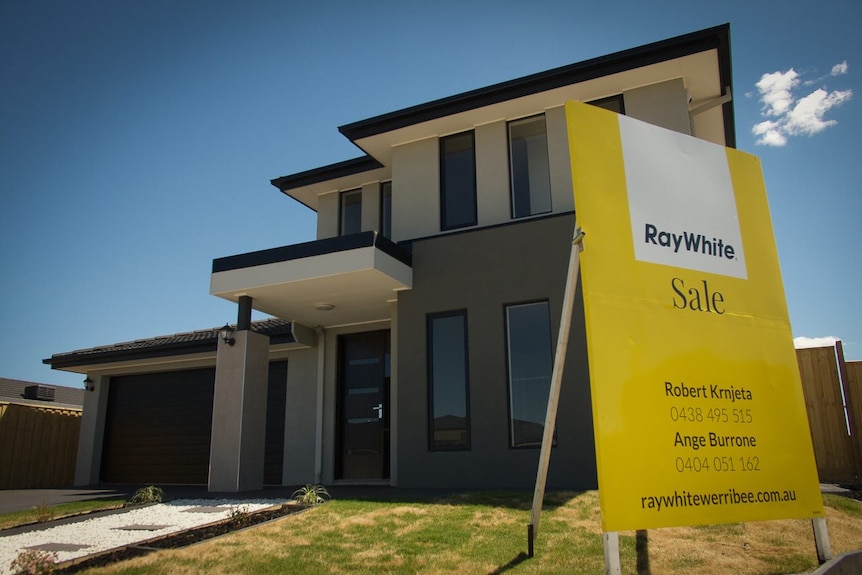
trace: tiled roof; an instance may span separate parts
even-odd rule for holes
[[[56,354],[42,362],[55,368],[138,359],[211,351],[215,351],[221,326],[207,329],[118,343]],[[293,341],[291,322],[281,319],[274,318],[252,322],[251,331],[272,337],[272,343],[288,343]]]
[[[53,385],[6,378],[0,378],[0,401],[8,401],[12,403],[35,405],[47,407],[73,407],[78,408],[82,407],[85,393],[84,389]],[[55,389],[54,400],[38,400],[25,397],[25,388],[35,385],[41,385]]]

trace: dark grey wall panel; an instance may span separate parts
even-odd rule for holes
[[[549,300],[553,346],[556,342],[575,216],[568,214],[417,241],[413,244],[414,289],[400,293],[398,302],[399,388],[398,425],[398,483],[402,486],[434,486],[527,488],[534,485],[539,449],[510,449],[504,306],[540,300]],[[466,308],[468,313],[471,424],[472,450],[457,452],[429,452],[426,344],[426,314]],[[596,474],[582,298],[578,290],[557,422],[557,443],[551,458],[548,485],[553,488],[595,488]]]

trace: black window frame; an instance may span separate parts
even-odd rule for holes
[[[379,229],[382,236],[391,240],[392,228],[392,207],[391,203],[392,187],[392,180],[380,182]],[[390,198],[389,199],[388,205],[385,200],[386,197]],[[385,192],[388,188],[388,194]]]
[[[503,304],[504,352],[506,367],[506,381],[508,424],[508,437],[507,442],[510,449],[537,449],[541,447],[541,440],[536,444],[515,444],[512,379],[511,366],[511,345],[509,315],[509,308],[541,304],[546,304],[548,312],[548,336],[551,364],[551,370],[550,377],[552,377],[556,353],[553,330],[553,320],[551,316],[550,299],[538,299],[513,303]],[[551,446],[557,446],[557,435],[555,430]],[[544,435],[544,421],[547,408],[546,402],[542,422]],[[549,380],[548,391],[544,396],[547,402],[551,383]]]
[[[439,138],[440,178],[440,231],[445,231],[469,227],[477,225],[478,219],[477,180],[476,160],[475,130],[469,130]],[[469,136],[472,161],[472,180],[469,184],[471,188],[472,212],[469,216],[468,221],[453,223],[447,223],[447,207],[446,170],[447,159],[446,143]]]
[[[356,188],[354,189],[346,190],[339,192],[338,207],[338,235],[341,236],[351,235],[362,231],[362,188]],[[345,233],[345,226],[344,199],[349,195],[358,195],[359,199],[359,215],[358,228],[356,231]]]
[[[553,191],[551,183],[550,162],[550,149],[548,141],[547,116],[544,112],[507,121],[506,127],[508,165],[510,212],[511,219],[523,219],[553,213]],[[511,131],[513,125],[538,119],[542,119],[544,123],[545,142],[548,162],[547,168],[548,172],[548,202],[549,208],[545,211],[538,211],[520,215],[516,213],[516,198],[514,166],[512,148],[512,135]]]
[[[426,314],[426,340],[428,416],[428,451],[435,452],[471,451],[472,443],[472,430],[470,392],[469,330],[468,316],[467,309],[461,309],[443,312]],[[466,438],[465,444],[456,446],[438,446],[435,442],[434,390],[435,386],[434,375],[434,353],[433,326],[434,320],[452,318],[460,316],[463,320],[463,330],[464,336],[463,343],[464,365],[464,395]]]

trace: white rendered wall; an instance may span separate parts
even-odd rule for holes
[[[504,120],[481,126],[475,127],[475,143],[478,222],[479,226],[492,225],[509,219],[511,214],[509,184],[507,125]]]
[[[556,213],[567,212],[574,210],[574,201],[566,119],[564,106],[549,109],[545,111],[549,159],[552,211]]]
[[[394,242],[438,234],[440,230],[439,165],[439,140],[435,137],[395,147],[392,154],[392,175],[393,179],[392,208],[392,234]]]
[[[646,122],[682,133],[691,135],[691,127],[689,119],[687,97],[684,83],[681,78],[671,80],[646,86],[624,92],[624,103],[626,115]]]
[[[379,230],[380,196],[380,186],[379,182],[362,185],[361,222],[361,231]]]
[[[317,239],[323,239],[339,236],[338,216],[339,218],[339,194],[334,192],[318,196],[317,229]]]

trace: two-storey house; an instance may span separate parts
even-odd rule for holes
[[[728,25],[723,25],[385,114],[338,128],[366,155],[272,180],[279,191],[317,212],[317,239],[305,243],[219,258],[212,263],[211,294],[238,303],[238,321],[231,335],[209,330],[55,355],[47,361],[55,368],[81,372],[94,382],[86,404],[76,480],[82,484],[102,481],[208,483],[213,490],[246,490],[267,483],[286,484],[355,482],[417,487],[514,488],[531,486],[535,478],[575,216],[564,103],[578,100],[726,146],[735,146]],[[548,486],[580,488],[596,486],[596,473],[582,304],[577,304],[571,332]],[[275,318],[251,323],[252,309]]]

